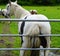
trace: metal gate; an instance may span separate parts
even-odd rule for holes
[[[23,21],[27,21],[32,22],[30,21],[34,22],[36,21],[39,22],[60,22],[60,19],[55,19],[43,20],[27,20],[15,19],[8,19],[4,18],[3,20],[1,17],[0,21],[18,21],[16,22]],[[0,48],[0,50],[60,50],[60,48]],[[23,35],[17,34],[0,34],[1,38],[2,37],[6,36],[5,37],[11,36],[13,37],[20,36],[28,36],[24,34]],[[37,35],[40,36],[51,36],[49,37],[54,36],[58,36],[59,38],[60,34],[51,34],[49,35]]]

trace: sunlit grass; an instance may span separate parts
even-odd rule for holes
[[[52,19],[57,18],[55,19],[60,18],[60,12],[59,14],[60,10],[60,6],[22,6],[26,9],[31,10],[32,9],[33,10],[37,10],[38,12],[38,14],[43,14],[47,16],[47,17]]]

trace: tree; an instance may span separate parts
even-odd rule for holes
[[[49,4],[49,0],[42,0],[42,4],[44,5],[48,5]]]

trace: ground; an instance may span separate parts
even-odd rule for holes
[[[16,38],[17,40],[17,37],[0,37],[0,48],[5,48],[5,47],[8,48],[13,48],[15,46],[13,45],[19,44],[14,42],[16,41],[17,42]],[[10,27],[11,24],[10,24],[3,22],[4,23],[0,23],[1,24],[2,24],[3,28],[2,26],[2,30],[1,34],[11,34]],[[18,52],[20,51],[18,51],[0,51],[0,56],[17,56],[13,53]],[[20,39],[19,36],[18,39]],[[20,43],[20,42],[19,41],[19,43]],[[2,47],[2,46],[3,46],[4,47]],[[19,45],[19,47],[20,47],[20,46]],[[4,53],[4,54],[3,55],[3,53]],[[19,54],[18,53],[18,55],[19,55]]]

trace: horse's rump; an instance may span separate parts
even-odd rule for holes
[[[31,32],[30,30],[31,36],[33,33],[33,36],[30,37],[31,47],[32,48],[40,48],[40,39],[41,38],[37,37],[38,33],[39,35],[40,29],[38,25],[34,25],[36,26],[33,26],[33,30],[31,27]],[[39,50],[31,50],[30,55],[31,56],[39,56]],[[35,35],[36,35],[37,36],[35,36]]]

